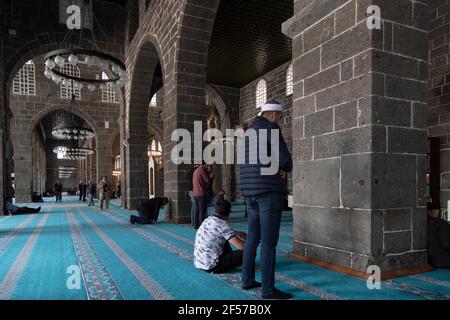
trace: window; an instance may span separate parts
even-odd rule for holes
[[[119,103],[118,95],[117,90],[109,85],[108,84],[105,90],[102,90],[102,102],[109,103]],[[102,80],[108,80],[109,78],[105,72],[102,72]]]
[[[114,160],[114,170],[118,170],[117,171],[121,169],[121,164],[120,159],[121,159],[120,155],[117,155]]]
[[[74,96],[76,100],[81,100],[81,89],[73,88],[73,82],[71,81],[69,85],[65,86],[61,83],[60,89],[60,93],[61,99],[72,99],[72,96]],[[80,76],[80,71],[78,67],[66,62],[60,70],[60,72],[64,73],[64,74],[79,78]]]
[[[13,80],[13,94],[22,95],[36,95],[35,88],[35,70],[34,63],[30,60],[25,63],[23,67],[19,70]]]
[[[157,105],[157,93],[155,93],[152,98],[149,105],[151,107],[156,107]]]
[[[286,95],[288,96],[293,94],[293,64],[291,63],[288,68],[287,70],[286,79]]]
[[[265,104],[267,100],[267,90],[266,81],[263,79],[257,83],[256,92],[256,108],[258,108]]]

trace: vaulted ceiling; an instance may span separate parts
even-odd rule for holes
[[[217,14],[209,49],[207,73],[207,81],[210,83],[240,88],[291,59],[291,40],[281,33],[281,24],[293,16],[293,0],[221,0]]]

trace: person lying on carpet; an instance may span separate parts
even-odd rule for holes
[[[428,256],[430,264],[434,267],[439,268],[450,268],[450,224],[446,221],[441,218],[441,213],[440,209],[433,209],[428,211],[427,235],[428,247]]]
[[[4,208],[6,216],[7,215],[13,215],[28,214],[39,213],[41,209],[41,207],[35,208],[23,207],[19,207],[13,204],[12,203],[12,198],[10,197],[6,197],[4,202],[5,204],[5,208]]]
[[[196,234],[194,250],[194,266],[199,269],[203,270],[210,273],[221,274],[226,273],[242,265],[243,261],[243,254],[244,240],[246,237],[246,233],[237,233],[231,228],[227,221],[229,217],[231,209],[231,203],[225,200],[218,202],[215,206],[215,213],[204,220]],[[230,243],[238,249],[234,251],[231,247]]]
[[[157,198],[147,199],[138,204],[137,209],[139,216],[131,215],[130,218],[130,223],[133,224],[137,223],[138,224],[154,224],[158,221],[159,212],[162,206],[167,204],[169,201],[167,197],[159,198],[161,197],[155,197]]]

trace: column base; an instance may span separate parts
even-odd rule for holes
[[[303,256],[295,253],[292,253],[287,256],[292,259],[308,263],[342,273],[347,275],[366,280],[369,276],[367,273],[345,267],[335,264]],[[424,266],[415,268],[410,268],[387,272],[381,273],[381,280],[385,280],[411,275],[434,271],[434,268],[428,265]]]
[[[190,217],[186,217],[170,216],[172,217],[167,217],[167,221],[168,219],[171,223],[178,224],[190,224],[191,222],[191,221]]]

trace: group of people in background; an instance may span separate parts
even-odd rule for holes
[[[90,179],[86,184],[86,180],[81,180],[78,187],[79,196],[79,200],[84,202],[88,201],[88,206],[95,206],[95,199],[97,195],[97,190],[98,192],[100,209],[103,210],[104,208],[108,209],[109,207],[111,186],[105,175],[98,184],[98,190],[97,189],[97,185]]]

